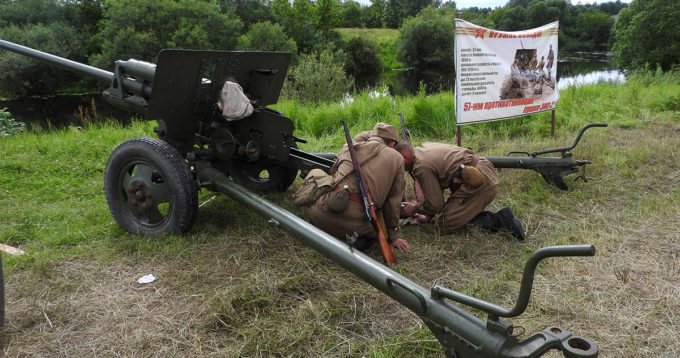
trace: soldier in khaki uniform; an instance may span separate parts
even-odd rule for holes
[[[528,67],[527,70],[532,72],[535,71],[538,63],[537,57],[535,54],[534,56],[530,61],[527,67]]]
[[[404,190],[404,162],[402,156],[393,149],[399,139],[397,129],[393,126],[383,123],[377,123],[367,140],[354,143],[357,156],[365,179],[365,183],[373,198],[376,207],[381,210],[390,243],[393,247],[403,251],[410,251],[410,247],[407,241],[396,236],[395,230],[399,224],[400,206]],[[360,236],[353,246],[363,251],[377,240],[377,231],[368,220],[361,196],[347,144],[345,144],[330,172],[336,185],[333,191],[320,197],[309,209],[309,214],[313,224],[330,234],[341,239],[356,232]],[[333,196],[334,191],[343,190],[346,185],[349,196],[346,207],[342,211],[335,213],[329,210],[329,201]]]
[[[477,155],[471,150],[453,145],[427,142],[418,147],[412,147],[412,151],[398,147],[405,161],[405,169],[412,172],[423,190],[416,201],[408,202],[401,211],[403,215],[412,216],[422,223],[429,222],[436,214],[435,227],[446,234],[461,228],[467,224],[472,224],[493,232],[506,228],[519,240],[524,240],[524,233],[521,225],[507,207],[495,213],[484,210],[493,200],[498,191],[498,177],[493,164],[485,158]],[[444,193],[446,189],[450,189],[450,196],[445,200]],[[465,172],[473,175],[461,175]]]

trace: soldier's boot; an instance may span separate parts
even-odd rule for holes
[[[525,235],[521,224],[514,216],[510,208],[505,206],[504,208],[495,213],[488,211],[484,211],[479,214],[472,220],[468,224],[472,225],[491,232],[497,232],[503,229],[507,229],[514,237],[520,241],[525,241]]]

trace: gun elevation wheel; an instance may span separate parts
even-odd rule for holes
[[[193,223],[197,210],[197,185],[189,166],[178,151],[162,140],[148,137],[141,137],[128,140],[117,147],[110,156],[105,171],[105,191],[109,209],[119,225],[132,233],[148,235],[159,235],[169,233],[183,233],[189,230]]]
[[[229,173],[235,181],[249,189],[256,192],[281,192],[286,190],[294,181],[297,175],[298,169],[286,167],[270,162],[261,160],[256,162],[234,161],[229,168]]]

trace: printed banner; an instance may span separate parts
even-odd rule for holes
[[[455,52],[456,71],[455,106],[457,125],[504,119],[553,109],[559,98],[559,93],[556,84],[556,76],[558,37],[558,21],[535,29],[513,32],[498,31],[484,28],[460,19],[456,19]]]

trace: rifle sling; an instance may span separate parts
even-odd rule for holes
[[[365,158],[359,164],[360,167],[366,163],[371,159],[377,156],[378,153],[387,146],[381,143],[379,144],[370,155]],[[344,175],[338,180],[334,182],[333,186],[333,190],[339,190],[338,184],[348,176],[355,172],[354,168]],[[352,196],[353,194],[358,200],[358,202],[363,204],[363,200],[360,194],[356,194],[348,191],[351,200],[356,201]]]

